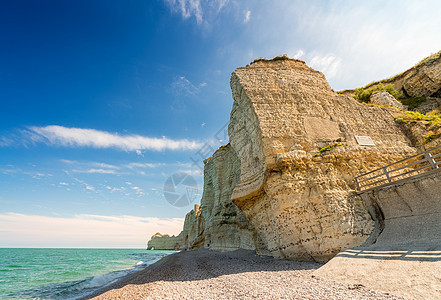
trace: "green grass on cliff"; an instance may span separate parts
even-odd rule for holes
[[[418,112],[409,111],[405,111],[405,113],[396,117],[395,120],[399,123],[423,123],[426,127],[426,132],[423,137],[424,137],[424,142],[427,143],[437,138],[441,137],[441,111],[433,111],[427,114],[423,114]]]
[[[440,58],[441,58],[441,51],[440,51],[436,53],[431,55],[432,56],[427,57],[422,60],[417,64],[413,67],[415,68],[423,66],[426,66],[431,64]]]
[[[368,103],[369,103],[370,99],[370,97],[373,93],[382,91],[386,91],[398,100],[402,98],[403,98],[403,94],[395,89],[393,85],[392,84],[384,85],[380,83],[380,84],[369,89],[361,88],[356,89],[355,92],[354,98],[363,102]]]
[[[368,95],[372,94],[378,86],[382,86],[386,85],[386,87],[392,85],[393,87],[393,83],[409,74],[413,70],[426,66],[430,65],[441,59],[441,51],[437,52],[425,58],[409,69],[392,77],[378,81],[372,82],[361,88],[355,89],[350,89],[344,90],[337,92],[340,94],[355,94],[354,97],[359,100],[365,102],[369,99]],[[397,96],[391,93],[398,100],[405,105],[408,105],[410,109],[416,108],[419,104],[425,101],[425,97],[406,98],[402,95]]]
[[[272,59],[268,59],[260,57],[255,59],[254,60],[251,64],[258,62],[267,62],[272,61],[289,60],[295,60],[288,57],[287,54],[282,54],[284,55],[277,56]]]
[[[332,144],[319,148],[319,152],[316,153],[312,156],[315,157],[316,157],[320,155],[325,152],[328,152],[335,148],[339,146],[341,146],[343,145],[339,143],[336,143]]]
[[[441,113],[436,113],[436,112],[425,114],[424,114],[417,112],[410,111],[406,111],[404,115],[400,115],[395,119],[405,122],[426,121],[428,125],[432,125],[439,126],[441,127]]]
[[[416,108],[422,103],[426,101],[426,97],[411,97],[407,98],[400,98],[399,101],[403,104],[407,106],[409,110]]]

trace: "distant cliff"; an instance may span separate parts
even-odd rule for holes
[[[152,236],[148,243],[147,248],[149,250],[153,249],[160,250],[178,250],[182,248],[183,238],[182,234],[181,234],[177,236],[170,236],[167,234],[161,235],[163,234],[157,233],[156,234]]]
[[[168,247],[175,242],[180,243],[177,248],[182,249],[193,249],[203,247],[213,250],[226,251],[241,249],[254,250],[256,235],[253,228],[244,215],[231,200],[231,193],[239,180],[240,172],[240,165],[237,157],[230,144],[221,147],[214,153],[212,157],[204,161],[204,184],[203,193],[200,206],[196,204],[193,210],[186,214],[183,230],[175,240],[171,241],[170,237],[163,237],[155,236],[149,241],[149,245],[156,245],[154,249],[160,249],[160,242]]]
[[[404,107],[394,99],[383,102],[383,98],[390,98],[387,93],[375,96],[381,105],[360,102],[353,98],[350,91],[337,93],[332,90],[323,74],[308,67],[303,61],[290,59],[284,56],[272,60],[260,59],[233,72],[231,79],[231,87],[234,100],[229,127],[230,143],[217,150],[212,158],[205,160],[204,179],[204,188],[201,204],[187,214],[182,235],[182,248],[194,248],[205,247],[213,250],[256,249],[257,253],[287,259],[326,261],[343,249],[364,243],[374,229],[374,223],[363,200],[356,194],[353,178],[359,174],[416,153],[416,149],[436,142],[439,127],[436,118],[412,120],[403,115],[413,114],[389,106]],[[395,86],[407,100],[412,95],[424,95],[432,98],[418,99],[421,110],[425,104],[436,117],[437,98],[441,92],[441,57],[435,55],[407,72],[399,75]],[[355,137],[368,137],[375,145],[365,145]],[[428,129],[434,132],[430,139],[425,135]],[[416,131],[417,126],[424,126],[424,132]]]

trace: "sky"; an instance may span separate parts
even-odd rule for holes
[[[441,50],[441,1],[314,1],[164,0],[100,1],[18,0],[0,1],[0,247],[75,247],[144,248],[150,236],[157,232],[175,234],[181,231],[185,215],[201,198],[203,160],[228,141],[226,130],[233,101],[229,81],[232,72],[259,57],[270,58],[283,54],[303,60],[310,66],[323,72],[334,90],[354,88],[400,73],[427,56]]]

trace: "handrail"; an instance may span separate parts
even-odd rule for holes
[[[385,166],[360,175],[354,178],[358,191],[360,191],[390,184],[395,181],[413,177],[429,171],[424,169],[430,168],[430,170],[437,169],[441,169],[441,160],[437,162],[435,159],[441,156],[441,146],[437,147],[390,164]],[[391,169],[394,165],[397,168]],[[408,163],[402,166],[400,165],[404,163]],[[396,174],[399,171],[403,172]],[[412,174],[417,172],[417,174]]]

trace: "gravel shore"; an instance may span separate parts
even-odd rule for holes
[[[168,256],[153,265],[126,278],[100,292],[94,299],[404,299],[398,297],[374,291],[358,285],[350,285],[319,279],[313,276],[313,272],[323,265],[318,263],[289,261],[257,256],[251,251],[240,250],[231,252],[215,252],[201,249],[196,251],[185,251]]]

